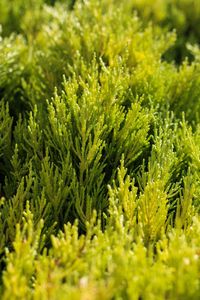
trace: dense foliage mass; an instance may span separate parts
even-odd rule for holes
[[[200,2],[196,0],[103,0],[51,1],[45,0],[0,0],[0,22],[1,26],[0,47],[0,249],[0,299],[83,299],[199,299],[200,295],[200,73]]]

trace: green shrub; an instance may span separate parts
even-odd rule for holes
[[[14,1],[7,2],[0,0],[0,22],[2,26],[2,36],[0,40],[0,244],[0,296],[5,299],[197,299],[199,294],[199,263],[200,131],[199,121],[200,107],[199,75],[200,71],[199,47],[190,43],[198,43],[198,28],[193,29],[198,21],[198,4],[194,1],[107,1]],[[190,52],[189,58],[184,57]]]

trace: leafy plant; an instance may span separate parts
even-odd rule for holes
[[[159,1],[142,0],[132,1],[95,0],[85,1],[62,1],[24,0],[10,1],[0,0],[0,22],[2,26],[0,43],[0,298],[6,299],[198,299],[200,293],[199,235],[200,221],[199,217],[200,179],[200,128],[199,124],[200,106],[199,72],[200,68],[198,38],[199,4],[195,0]]]

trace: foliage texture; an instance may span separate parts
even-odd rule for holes
[[[196,0],[129,0],[125,1],[115,0],[56,1],[44,0],[0,0],[0,232],[0,299],[73,299],[148,299],[199,299],[200,295],[200,92],[200,2]]]

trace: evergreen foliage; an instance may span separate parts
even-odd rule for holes
[[[6,299],[195,299],[200,297],[200,131],[200,52],[198,44],[200,39],[199,22],[200,5],[198,0],[126,0],[92,0],[82,1],[18,0],[12,1],[0,0],[0,22],[1,26],[0,47],[0,298]]]

